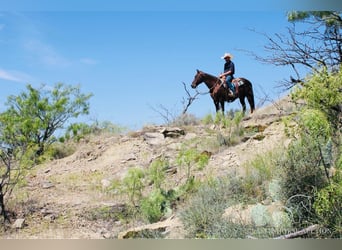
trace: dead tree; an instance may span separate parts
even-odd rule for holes
[[[199,95],[205,95],[209,93],[209,92],[200,93],[196,88],[196,92],[192,95],[188,89],[186,83],[182,82],[186,95],[182,100],[183,109],[180,115],[181,116],[182,116],[186,115],[189,108],[193,102],[197,99]],[[180,117],[174,112],[172,112],[170,108],[168,108],[161,104],[159,104],[156,108],[151,106],[151,109],[160,115],[166,124],[170,124],[174,121],[175,121],[177,117]]]
[[[289,20],[293,24],[287,30],[287,34],[279,34],[277,33],[272,36],[261,32],[268,42],[264,47],[265,53],[259,55],[250,51],[245,51],[257,60],[263,63],[270,64],[277,66],[290,66],[296,76],[290,76],[288,80],[284,80],[281,84],[286,90],[298,84],[302,84],[305,72],[314,72],[323,66],[332,71],[340,69],[342,61],[342,20],[340,12],[298,12],[297,17],[291,18],[289,13]]]

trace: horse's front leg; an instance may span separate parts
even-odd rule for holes
[[[218,112],[220,108],[219,103],[218,101],[214,101],[215,106],[216,110],[216,112]]]
[[[221,107],[221,109],[224,116],[225,113],[225,104],[224,100],[222,101],[220,101]]]

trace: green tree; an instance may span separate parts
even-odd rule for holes
[[[88,101],[92,94],[85,95],[81,93],[79,86],[74,87],[58,83],[52,89],[45,86],[37,89],[27,84],[27,91],[21,93],[17,96],[9,96],[6,104],[9,108],[0,115],[0,213],[3,217],[5,222],[9,220],[6,210],[6,201],[10,196],[14,187],[19,184],[24,176],[26,171],[36,163],[38,157],[43,154],[47,146],[54,142],[53,134],[58,129],[62,128],[65,122],[71,118],[75,118],[83,114],[87,114],[89,110],[89,105]]]
[[[34,162],[32,159],[34,159],[34,150],[30,149],[23,151],[19,148],[12,150],[8,148],[2,143],[0,143],[0,216],[3,216],[4,222],[11,221],[6,210],[6,203],[11,194],[14,187],[22,182],[26,172],[33,166]]]
[[[341,87],[342,75],[342,71],[329,71],[325,66],[321,69],[318,69],[298,88],[293,93],[292,97],[295,102],[304,100],[305,104],[298,112],[294,120],[299,125],[295,127],[294,134],[298,137],[289,146],[286,155],[280,164],[285,174],[283,180],[283,190],[289,205],[293,211],[294,217],[300,225],[305,225],[314,223],[318,223],[328,228],[331,233],[330,237],[340,237],[342,229],[341,222],[342,222],[340,209],[342,184],[341,171],[341,148],[342,142],[341,138],[342,124],[342,91]]]
[[[9,148],[13,150],[18,147],[25,149],[29,147],[37,147],[36,154],[39,156],[43,154],[46,146],[50,144],[54,141],[53,135],[57,129],[61,129],[67,121],[72,118],[76,118],[80,115],[84,114],[88,114],[89,108],[89,98],[93,95],[89,94],[82,94],[79,86],[69,86],[62,83],[57,83],[52,89],[45,86],[39,88],[35,88],[27,84],[27,91],[21,93],[17,96],[11,95],[8,99],[7,103],[8,109],[4,112],[0,114],[0,138],[2,143],[6,144]]]
[[[304,21],[310,19],[314,19],[319,22],[321,22],[325,24],[327,28],[333,27],[336,28],[341,28],[342,24],[342,19],[339,12],[331,11],[289,11],[287,15],[289,21],[293,22],[300,21]]]

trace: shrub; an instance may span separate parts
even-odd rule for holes
[[[267,210],[268,209],[264,206],[260,204],[258,204],[252,208],[251,213],[251,217],[256,226],[261,227],[259,226],[263,226],[270,225],[271,221],[271,216]]]
[[[192,148],[185,150],[181,150],[178,155],[176,161],[179,166],[184,166],[186,169],[186,177],[187,181],[189,181],[191,177],[191,169],[195,166],[197,166],[199,170],[201,170],[207,165],[209,160],[209,156],[208,154],[199,152],[197,149]]]
[[[342,237],[342,212],[341,208],[342,200],[342,180],[338,183],[332,183],[318,192],[315,199],[314,206],[315,211],[319,217],[319,219],[323,225],[331,229],[332,237]]]
[[[185,113],[173,119],[173,121],[169,124],[172,126],[182,126],[195,125],[199,124],[199,119],[194,116],[195,115]]]
[[[136,205],[136,201],[140,199],[142,196],[142,190],[144,186],[143,183],[144,173],[142,169],[138,168],[130,168],[127,174],[123,180],[123,191],[128,195],[129,199],[134,208]]]
[[[188,233],[187,237],[194,238],[194,237],[201,238],[221,238],[220,229],[223,225],[222,220],[222,216],[224,209],[238,202],[241,197],[238,196],[242,189],[240,180],[236,179],[218,179],[218,180],[208,183],[202,185],[190,201],[188,206],[180,213],[181,219]]]
[[[244,190],[245,195],[249,197],[250,200],[255,199],[259,202],[266,198],[267,195],[270,195],[270,191],[269,189],[270,185],[275,177],[279,174],[277,170],[277,164],[276,159],[281,155],[282,151],[279,149],[274,149],[273,152],[269,152],[262,155],[257,155],[252,161],[248,162],[245,168],[245,176],[243,180],[243,184]]]
[[[299,120],[298,122],[300,127],[299,128],[300,132],[308,134],[313,138],[321,138],[325,139],[329,138],[331,134],[331,130],[329,122],[326,116],[322,111],[314,109],[303,109],[299,114]]]
[[[158,159],[154,161],[153,161],[150,166],[148,172],[149,179],[150,179],[153,184],[154,184],[155,188],[159,189],[163,183],[165,179],[165,171],[166,169],[169,165],[168,161],[167,161],[163,159]]]
[[[162,193],[160,189],[155,189],[150,195],[142,200],[140,205],[140,209],[144,217],[151,223],[153,223],[159,221],[164,214],[165,209],[166,211],[166,206],[167,200],[165,196]]]
[[[320,164],[320,152],[316,142],[309,136],[303,136],[298,140],[294,141],[290,144],[285,157],[280,160],[279,164],[283,171],[281,183],[283,198],[286,202],[286,205],[290,210],[293,216],[296,226],[306,226],[311,223],[316,223],[316,216],[313,208],[313,204],[316,190],[326,187],[327,181],[326,176]]]

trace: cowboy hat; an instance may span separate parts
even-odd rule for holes
[[[233,57],[234,56],[229,53],[225,53],[221,58],[222,59],[224,59],[228,57],[232,59]]]

